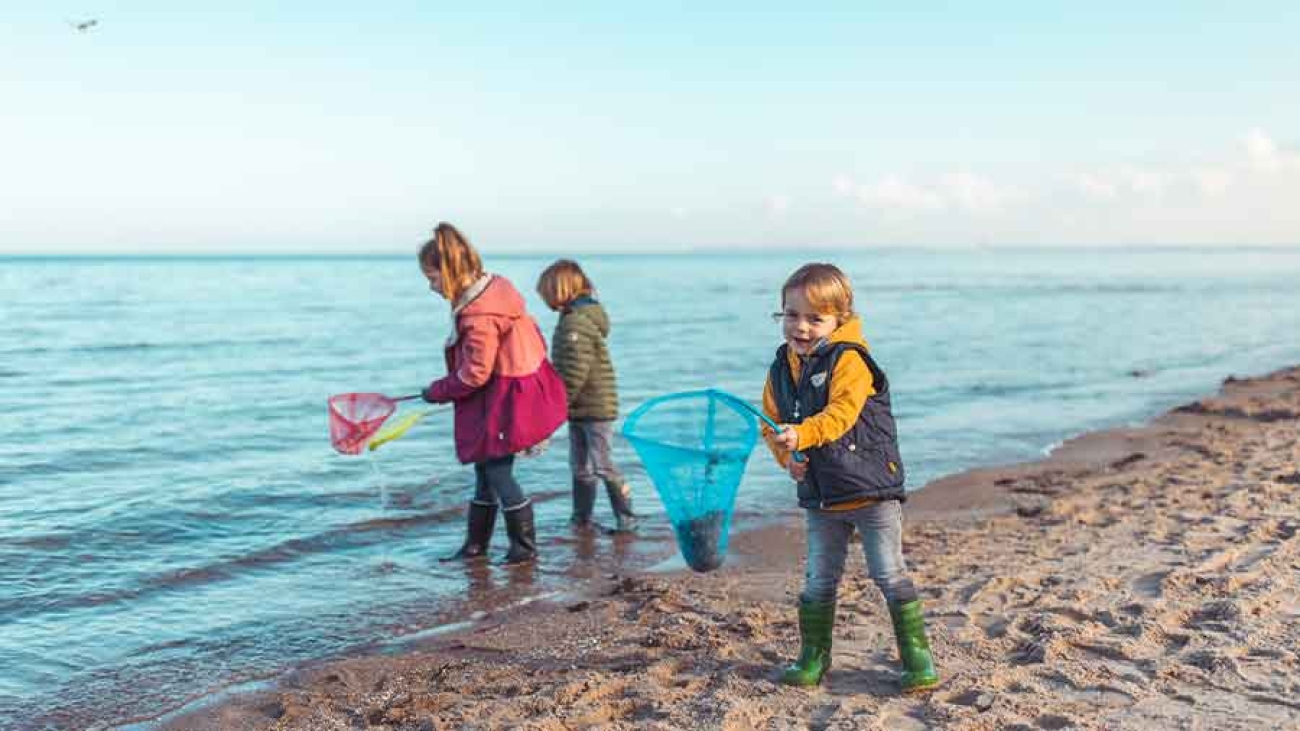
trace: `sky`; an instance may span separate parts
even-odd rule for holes
[[[340,3],[10,2],[0,4],[0,253],[399,253],[411,251],[440,219],[454,222],[482,248],[497,251],[665,251],[711,249],[1027,246],[1300,246],[1300,2],[1150,2],[682,3]],[[69,23],[94,18],[98,25],[80,32]]]

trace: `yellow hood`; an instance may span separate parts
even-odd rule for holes
[[[832,332],[828,339],[829,343],[846,342],[856,343],[865,347],[869,347],[862,332],[862,324],[859,316],[855,315]]]
[[[834,330],[826,339],[826,343],[837,343],[842,342],[859,344],[869,349],[868,343],[863,336],[861,318],[855,315]],[[797,355],[791,347],[787,352],[787,357],[791,367],[793,376],[797,381],[802,365],[802,357]]]

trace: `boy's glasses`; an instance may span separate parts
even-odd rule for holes
[[[778,324],[785,323],[794,324],[798,322],[802,319],[814,326],[820,324],[827,315],[815,314],[801,317],[798,313],[784,312],[775,312],[770,315],[773,322]]]

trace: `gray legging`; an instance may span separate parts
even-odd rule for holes
[[[899,500],[887,500],[851,510],[835,511],[811,509],[806,511],[808,546],[805,588],[801,597],[806,602],[831,602],[835,600],[839,583],[842,577],[849,544],[855,529],[859,532],[870,576],[890,603],[907,602],[917,598],[916,589],[907,574],[902,549],[902,509]]]
[[[473,502],[483,505],[499,505],[505,511],[511,511],[522,507],[528,503],[528,499],[512,474],[514,455],[507,456],[475,463],[476,486]]]

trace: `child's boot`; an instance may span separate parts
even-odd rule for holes
[[[889,607],[900,657],[904,669],[900,681],[904,693],[926,690],[937,686],[939,681],[926,635],[924,619],[920,599],[916,599],[906,602],[890,603]]]
[[[501,562],[505,564],[517,564],[529,562],[535,559],[537,555],[533,508],[530,501],[521,506],[504,512],[504,517],[510,545],[507,553]]]
[[[593,483],[581,482],[575,479],[572,484],[573,511],[570,520],[570,525],[585,528],[591,526],[597,486]]]
[[[835,606],[834,602],[819,602],[801,601],[798,614],[801,639],[801,652],[796,662],[785,669],[781,677],[781,682],[786,685],[809,687],[818,685],[831,665],[831,651]]]
[[[620,485],[607,484],[606,487],[612,510],[616,521],[616,525],[612,532],[617,533],[628,533],[635,532],[638,526],[637,518],[632,508],[632,498],[630,486],[626,482]]]
[[[447,561],[470,559],[479,557],[485,554],[493,531],[498,507],[494,504],[484,504],[471,501],[468,511],[467,528],[467,537],[461,548],[453,554],[445,557],[440,560]]]

